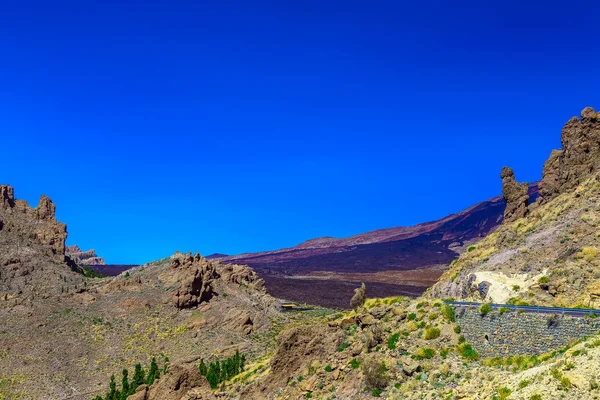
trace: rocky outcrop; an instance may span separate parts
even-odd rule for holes
[[[56,221],[55,213],[56,207],[49,197],[42,195],[36,208],[31,208],[26,201],[14,199],[14,189],[7,185],[0,185],[0,221],[2,221],[2,229],[10,232],[13,237],[23,245],[33,239],[43,246],[49,248],[53,254],[62,257],[65,255],[65,241],[67,236],[66,225]]]
[[[268,393],[272,393],[287,385],[291,377],[303,375],[313,362],[317,361],[324,365],[329,357],[336,352],[336,348],[341,344],[343,337],[339,330],[317,325],[312,326],[303,326],[291,328],[281,332],[278,337],[278,347],[270,363],[271,371],[267,379],[263,379],[248,387],[241,393],[241,398],[248,399],[266,399]]]
[[[244,286],[259,292],[266,293],[264,282],[250,267],[238,265],[226,265],[210,261],[202,257],[197,252],[194,256],[190,253],[186,255],[176,255],[171,264],[171,269],[175,277],[181,283],[172,297],[172,302],[174,306],[180,309],[191,308],[195,307],[204,302],[210,301],[215,294],[215,284],[218,282],[225,284],[234,284],[240,286]],[[252,329],[247,327],[243,329]]]
[[[600,113],[595,112],[594,108],[588,107],[583,110],[580,117],[572,117],[563,128],[561,138],[562,150],[554,150],[545,164],[539,188],[539,192],[541,197],[540,204],[547,202],[564,192],[574,189],[591,174],[600,170]]]
[[[200,374],[197,366],[193,364],[174,364],[169,366],[167,374],[162,378],[150,387],[142,386],[138,389],[138,392],[127,398],[131,400],[178,400],[182,399],[199,400],[213,400],[215,397],[205,377]]]
[[[87,251],[82,251],[79,246],[75,245],[71,246],[66,246],[65,250],[65,254],[75,261],[79,264],[84,265],[105,265],[105,262],[103,258],[97,256],[94,249],[91,249]]]
[[[527,209],[529,201],[529,187],[528,183],[521,183],[517,182],[514,176],[514,171],[508,167],[503,167],[502,171],[500,176],[502,180],[502,188],[503,196],[506,202],[506,207],[504,213],[504,221],[511,222],[524,217],[527,213]]]

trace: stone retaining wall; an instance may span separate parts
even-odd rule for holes
[[[505,357],[515,355],[537,355],[563,347],[573,341],[588,335],[597,334],[600,329],[600,318],[591,318],[557,314],[539,313],[520,313],[513,310],[501,314],[497,311],[493,311],[484,316],[481,315],[477,307],[457,306],[456,311],[457,322],[461,327],[462,333],[466,339],[483,358],[498,357]]]

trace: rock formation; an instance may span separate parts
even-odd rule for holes
[[[179,287],[173,295],[172,300],[173,305],[179,309],[192,308],[197,306],[201,303],[210,301],[215,294],[215,283],[219,281],[225,284],[234,284],[251,288],[260,292],[266,293],[264,282],[252,269],[246,266],[234,265],[224,265],[220,263],[212,262],[202,257],[198,253],[193,256],[190,253],[184,256],[180,255],[176,255],[171,264],[174,276],[180,284]]]
[[[560,194],[575,188],[592,173],[599,171],[600,155],[600,113],[595,112],[594,108],[588,107],[583,110],[580,117],[573,117],[563,127],[561,139],[562,150],[554,150],[544,165],[542,177],[539,187],[539,191],[541,198],[540,203],[545,203]]]
[[[87,251],[82,251],[78,245],[74,245],[72,246],[66,246],[65,250],[65,254],[78,263],[82,265],[105,265],[105,262],[103,258],[97,256],[94,249],[91,249]]]
[[[178,400],[182,399],[207,400],[213,400],[215,397],[205,377],[200,375],[197,365],[191,364],[182,364],[176,363],[168,367],[168,373],[156,383],[149,388],[145,385],[142,385],[135,394],[127,398],[131,400]]]
[[[12,237],[19,237],[19,239],[14,239],[24,245],[34,239],[38,244],[48,247],[55,256],[64,257],[65,253],[65,241],[67,236],[66,225],[56,221],[55,212],[56,208],[51,199],[44,195],[41,195],[37,208],[31,208],[26,201],[20,200],[16,200],[14,196],[14,189],[7,185],[0,185],[0,217],[2,229],[11,232]]]
[[[502,171],[500,176],[502,180],[502,188],[503,196],[506,202],[506,208],[504,214],[504,220],[507,222],[511,222],[524,217],[527,213],[527,208],[529,201],[528,183],[518,183],[514,176],[514,171],[508,167],[503,167]]]

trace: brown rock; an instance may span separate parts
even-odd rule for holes
[[[506,207],[504,215],[504,220],[507,222],[511,222],[524,217],[527,213],[527,207],[529,202],[528,183],[518,183],[514,176],[514,171],[508,167],[503,167],[502,171],[500,176],[502,180],[502,188],[503,196],[506,202]]]
[[[581,112],[581,118],[573,117],[563,127],[561,139],[562,145],[562,150],[554,150],[545,164],[539,188],[541,198],[540,203],[545,203],[560,194],[574,189],[591,174],[597,172],[600,159],[600,115],[592,108],[588,107]]]
[[[154,384],[146,391],[137,392],[134,396],[136,400],[179,400],[183,398],[201,400],[213,400],[215,397],[205,377],[201,376],[196,365],[192,364],[175,364],[169,366],[167,374]]]

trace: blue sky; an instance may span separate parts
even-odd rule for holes
[[[501,193],[499,173],[503,165],[514,167],[518,180],[536,181],[551,150],[559,147],[562,124],[586,106],[600,107],[599,3],[590,1],[550,2],[375,1],[169,2],[125,1],[5,2],[0,11],[0,145],[3,165],[0,182],[14,185],[17,196],[35,203],[42,192],[56,201],[58,218],[69,226],[68,243],[94,249],[110,263],[140,263],[169,255],[176,250],[231,254],[287,247],[317,236],[346,236],[378,228],[414,224],[438,218]]]

